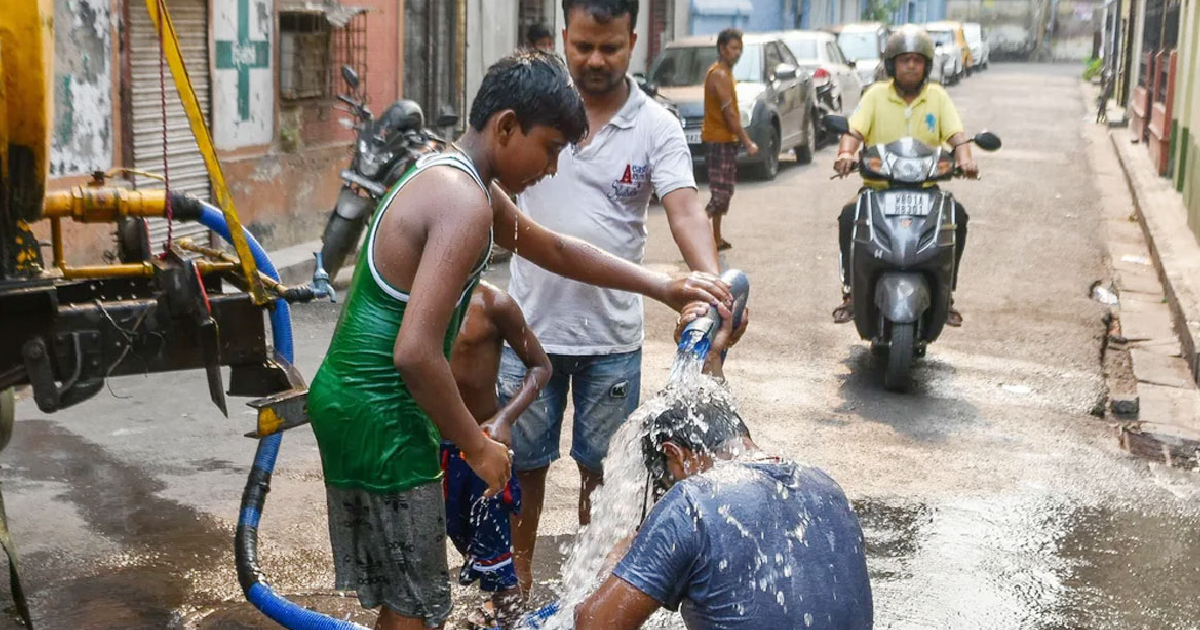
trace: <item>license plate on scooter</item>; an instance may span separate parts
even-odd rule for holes
[[[926,216],[930,213],[932,204],[931,196],[925,193],[917,192],[889,192],[884,197],[884,215],[889,216]]]

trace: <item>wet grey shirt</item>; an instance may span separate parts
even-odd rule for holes
[[[689,630],[765,629],[778,630],[865,630],[872,627],[873,609],[860,526],[841,488],[822,471],[792,463],[722,463],[710,471],[678,483],[654,507],[614,574],[671,610],[679,609]]]

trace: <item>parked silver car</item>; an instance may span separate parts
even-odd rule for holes
[[[737,163],[755,167],[758,176],[772,180],[778,173],[780,152],[793,150],[801,164],[810,162],[816,150],[816,119],[815,92],[810,74],[799,69],[797,61],[785,44],[774,35],[745,34],[743,56],[733,70],[742,125],[760,149],[758,156],[750,157],[742,148]],[[717,60],[716,35],[684,38],[670,43],[652,64],[648,77],[663,96],[676,104],[684,121],[684,129],[697,169],[706,163],[706,155],[700,136],[704,112],[704,83],[708,69]]]

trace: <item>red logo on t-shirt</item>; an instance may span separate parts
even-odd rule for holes
[[[631,165],[627,164],[626,168],[622,177],[619,183],[626,184],[633,184]]]

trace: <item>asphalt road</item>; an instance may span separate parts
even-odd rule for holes
[[[878,628],[1197,628],[1200,603],[1200,478],[1146,464],[1120,451],[1109,423],[1090,414],[1105,401],[1100,361],[1104,311],[1086,296],[1091,282],[1108,277],[1095,175],[1088,158],[1087,116],[1075,66],[999,65],[950,89],[970,132],[988,128],[1002,136],[1006,147],[997,154],[977,154],[985,179],[948,185],[971,212],[971,231],[957,299],[967,324],[944,334],[917,368],[915,391],[902,395],[883,392],[879,366],[851,326],[835,326],[828,315],[838,300],[835,214],[856,190],[855,181],[829,182],[833,150],[823,149],[812,166],[785,165],[776,181],[741,183],[725,228],[734,246],[723,263],[746,270],[752,280],[753,325],[725,369],[749,426],[766,449],[828,470],[853,500],[865,527]],[[49,417],[22,400],[13,441],[0,458],[6,513],[22,554],[25,585],[41,628],[272,628],[241,600],[233,567],[232,539],[239,499],[255,444],[241,435],[252,428],[253,413],[233,399],[228,420],[209,403],[202,372],[116,379],[92,401]],[[355,609],[354,599],[334,597],[319,460],[310,430],[302,427],[286,436],[261,528],[263,565],[273,585],[320,609],[344,614]],[[553,467],[538,561],[543,598],[550,592],[562,545],[574,534],[575,467],[562,461]],[[315,373],[336,320],[337,306],[317,303],[295,308],[297,364],[306,376]],[[661,388],[671,359],[673,313],[648,304],[643,392]],[[666,270],[683,270],[660,209],[651,218],[647,265]],[[18,627],[8,614],[0,628]]]

